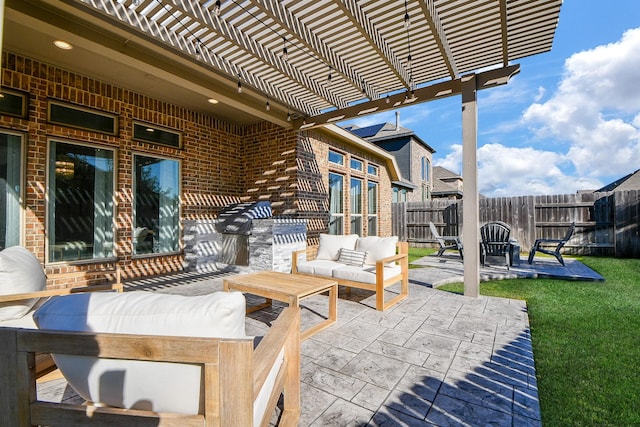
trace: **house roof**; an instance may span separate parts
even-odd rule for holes
[[[434,180],[457,179],[463,179],[460,175],[441,166],[433,166],[433,174]]]
[[[412,138],[427,148],[432,154],[436,151],[412,130],[392,123],[381,123],[361,128],[352,126],[345,128],[360,137],[374,143],[383,143],[383,142],[405,137]]]
[[[637,170],[595,191],[596,192],[620,191],[635,190],[640,190],[640,169]]]
[[[468,73],[479,73],[478,89],[506,83],[520,68],[513,61],[551,50],[562,0],[458,0],[454,1],[406,0],[404,5],[396,0],[247,0],[215,2],[211,0],[5,0],[4,49],[31,57],[35,54],[51,64],[111,83],[127,84],[127,88],[199,111],[207,110],[238,124],[266,119],[285,127],[316,126],[461,93],[461,79]],[[65,39],[74,45],[74,51],[68,54],[52,48],[54,38]],[[220,105],[213,107],[205,102],[214,97]]]
[[[437,196],[458,195],[462,196],[463,192],[457,185],[446,181],[455,180],[462,180],[461,176],[441,166],[433,166],[433,179],[432,194]]]

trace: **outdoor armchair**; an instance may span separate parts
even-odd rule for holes
[[[0,328],[0,404],[3,409],[3,422],[12,426],[46,425],[50,426],[113,425],[158,426],[224,426],[253,427],[269,425],[281,395],[284,395],[282,411],[279,415],[279,426],[297,426],[300,413],[300,308],[285,307],[258,345],[254,346],[254,337],[244,336],[245,299],[240,292],[224,292],[196,297],[189,297],[140,291],[113,295],[96,294],[63,296],[50,301],[38,310],[35,318],[41,330]],[[56,403],[38,400],[33,363],[34,353],[52,353],[65,378],[81,397],[88,401],[83,404]],[[74,306],[76,320],[64,315]],[[220,339],[212,335],[191,336],[192,329],[197,334],[221,334]],[[138,333],[134,330],[150,331],[155,333]]]
[[[432,236],[435,238],[439,245],[437,256],[442,256],[446,250],[457,250],[461,258],[463,258],[463,248],[462,243],[459,236],[440,236],[433,222],[430,222],[429,225]]]
[[[570,239],[575,230],[575,222],[573,222],[562,239],[545,239],[541,238],[536,240],[529,253],[528,259],[528,263],[532,264],[536,252],[540,252],[545,254],[554,256],[559,261],[561,265],[565,266],[564,260],[560,251]]]
[[[481,264],[485,266],[487,256],[504,257],[507,268],[508,270],[510,266],[510,234],[511,230],[509,225],[500,221],[494,221],[484,224],[480,229],[481,239]]]

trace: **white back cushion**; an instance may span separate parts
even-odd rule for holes
[[[68,295],[52,298],[35,311],[34,319],[39,328],[69,331],[104,332],[155,335],[230,338],[245,338],[245,299],[241,292],[221,292],[200,296],[184,296],[137,291],[121,293],[101,292]],[[171,363],[100,359],[80,356],[54,355],[54,360],[69,383],[85,400],[117,407],[189,414],[202,413],[202,372],[199,366]]]
[[[7,295],[40,291],[46,289],[46,277],[42,267],[36,257],[28,250],[21,246],[13,246],[0,251],[0,295]],[[38,300],[38,298],[13,302],[0,303],[0,321],[15,319],[19,319],[27,313]]]
[[[319,239],[319,244],[316,259],[319,259],[336,261],[339,256],[340,249],[343,248],[354,250],[358,236],[357,234],[345,235],[340,235],[320,234]]]
[[[398,236],[386,237],[368,236],[370,237],[364,237],[357,239],[356,250],[361,251],[366,251],[367,255],[365,259],[365,264],[370,265],[375,265],[376,261],[380,259],[392,256],[396,254],[396,245],[398,241]]]

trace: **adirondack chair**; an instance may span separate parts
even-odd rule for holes
[[[438,243],[439,244],[439,248],[437,256],[442,256],[446,250],[457,250],[461,258],[463,258],[463,248],[461,240],[458,236],[440,236],[433,222],[429,223],[431,233]]]
[[[493,221],[485,224],[480,228],[481,238],[481,263],[484,267],[486,263],[486,257],[491,256],[504,257],[506,264],[508,270],[510,266],[510,232],[511,230],[509,225],[500,221]]]
[[[565,263],[560,251],[572,236],[575,230],[575,222],[573,222],[563,238],[561,239],[536,239],[529,253],[528,259],[528,263],[532,264],[536,252],[541,252],[545,254],[552,255],[559,261],[561,265],[565,266]]]

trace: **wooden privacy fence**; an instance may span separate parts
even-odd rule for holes
[[[501,198],[483,198],[479,200],[479,226],[485,222],[499,220],[511,225],[512,235],[526,253],[537,238],[562,238],[572,222],[576,222],[576,231],[566,246],[565,253],[589,255],[599,255],[640,258],[640,190],[600,193],[583,193],[560,195],[507,197]],[[435,241],[429,230],[429,222],[433,222],[441,235],[462,235],[462,200],[435,200],[423,202],[392,203],[392,228],[393,234],[415,246],[435,245]]]

